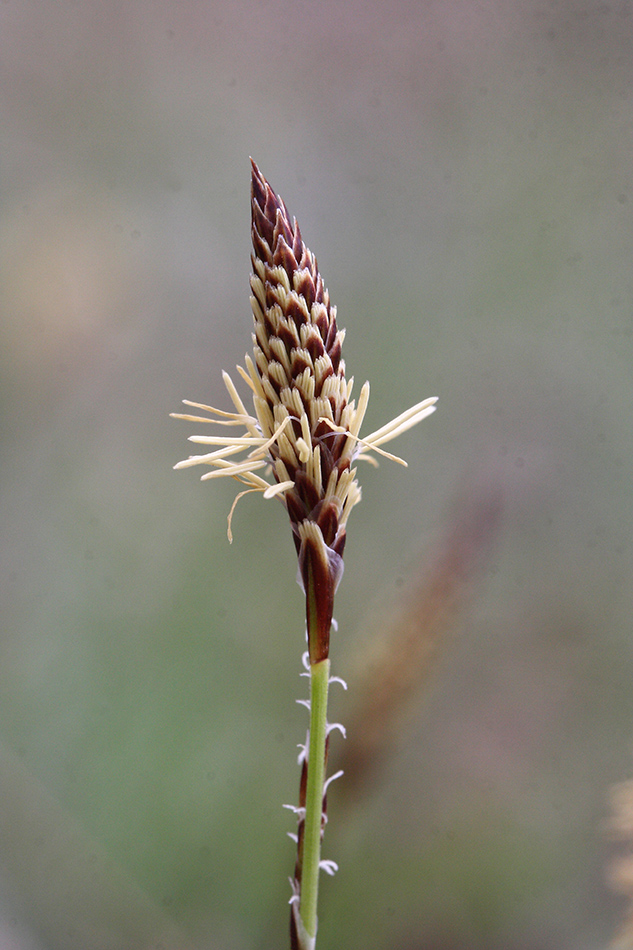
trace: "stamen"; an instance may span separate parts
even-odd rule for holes
[[[385,441],[389,441],[413,426],[436,410],[437,397],[430,397],[415,405],[401,414],[391,421],[365,438],[363,442],[373,448]]]
[[[227,532],[229,543],[233,543],[232,526],[232,517],[239,500],[246,495],[261,490],[260,488],[250,488],[238,493],[233,502],[230,509],[227,521],[228,521]]]
[[[293,488],[295,483],[291,480],[286,480],[288,481],[281,482],[274,485],[270,485],[263,493],[263,497],[266,499],[270,499],[278,496]]]
[[[221,470],[208,472],[201,476],[201,480],[207,480],[215,478],[229,476],[234,477],[243,474],[247,474],[256,469],[266,467],[267,461],[259,461],[247,460],[243,462],[233,464],[228,462],[224,463],[220,458],[214,464]],[[269,483],[264,483],[267,488]]]
[[[225,386],[235,406],[240,414],[246,414],[246,410],[229,374],[223,370],[222,375]],[[240,367],[237,367],[239,372]]]

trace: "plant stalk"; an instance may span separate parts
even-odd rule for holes
[[[316,935],[319,870],[321,847],[323,803],[323,793],[326,764],[325,760],[327,729],[327,708],[330,662],[328,658],[310,665],[310,723],[305,818],[300,903],[299,907],[301,919],[308,935],[314,939]]]

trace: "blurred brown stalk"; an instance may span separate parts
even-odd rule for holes
[[[494,486],[490,486],[473,496],[461,497],[445,536],[440,542],[430,570],[426,564],[417,566],[399,611],[395,612],[367,652],[369,658],[353,691],[359,699],[346,717],[348,738],[333,768],[343,769],[346,777],[337,792],[347,801],[360,799],[366,791],[376,771],[388,756],[411,708],[426,682],[439,648],[459,609],[463,606],[474,575],[485,565],[500,522],[501,510],[500,491]]]

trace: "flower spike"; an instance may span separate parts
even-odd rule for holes
[[[252,252],[251,303],[254,322],[253,356],[246,356],[246,367],[237,369],[252,391],[254,413],[249,415],[228,372],[222,373],[235,413],[188,401],[184,404],[208,413],[210,417],[175,413],[174,418],[242,427],[246,434],[234,437],[192,436],[190,441],[218,447],[212,452],[183,459],[175,468],[205,465],[213,469],[201,478],[230,477],[267,498],[278,497],[288,510],[298,554],[305,543],[304,521],[317,525],[326,546],[341,557],[344,549],[346,524],[351,509],[360,501],[361,493],[353,466],[356,459],[374,461],[372,451],[402,462],[379,447],[402,433],[434,411],[436,398],[426,399],[363,439],[359,434],[369,397],[369,383],[363,385],[357,405],[351,397],[353,380],[347,380],[341,352],[345,332],[337,327],[336,308],[332,305],[314,256],[303,241],[297,222],[252,161],[251,205],[252,213]],[[247,452],[246,457],[236,461],[233,457]]]

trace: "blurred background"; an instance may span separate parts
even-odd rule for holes
[[[351,516],[331,657],[349,692],[333,687],[331,717],[348,725],[348,740],[332,734],[332,767],[343,761],[348,775],[331,788],[324,856],[339,861],[340,873],[321,884],[319,950],[579,950],[608,946],[626,908],[606,883],[613,847],[604,834],[609,786],[633,774],[633,569],[632,59],[633,9],[628,0],[389,0],[233,0],[131,0],[127,2],[4,0],[0,6],[1,207],[1,333],[0,946],[5,950],[265,950],[286,945],[293,818],[281,805],[297,798],[296,744],[304,739],[303,607],[289,527],[282,506],[249,495],[236,509],[231,547],[225,525],[236,485],[198,482],[199,471],[172,472],[196,426],[168,419],[184,397],[229,409],[221,378],[249,349],[249,154],[296,215],[348,332],[344,352],[349,374],[373,385],[365,433],[430,394],[440,398],[437,414],[392,445],[410,464],[362,468],[363,502]]]

